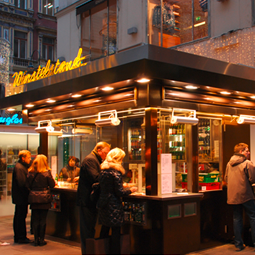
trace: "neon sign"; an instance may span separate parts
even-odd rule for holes
[[[56,64],[51,64],[51,60],[48,60],[48,61],[45,67],[41,68],[40,65],[37,70],[38,71],[34,71],[33,74],[27,74],[27,72],[24,72],[20,71],[19,73],[17,72],[14,73],[13,78],[14,78],[13,87],[22,85],[51,76],[56,74],[65,72],[83,66],[84,66],[88,63],[82,63],[82,60],[86,59],[84,58],[86,57],[81,57],[82,53],[82,48],[80,48],[76,57],[74,61],[70,61],[68,62],[64,61],[60,63],[58,59]]]
[[[18,118],[18,114],[15,114],[11,117],[0,117],[0,121],[1,125],[2,123],[7,125],[14,124],[22,124],[23,122],[23,118]]]

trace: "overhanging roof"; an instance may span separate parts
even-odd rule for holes
[[[92,93],[100,86],[119,82],[129,79],[137,79],[143,76],[154,79],[173,80],[201,85],[240,91],[251,93],[255,93],[255,69],[250,67],[238,65],[177,51],[173,49],[168,49],[151,45],[144,45],[107,57],[93,61],[87,65],[70,71],[59,74],[30,83],[26,85],[26,92],[0,99],[0,108],[5,108],[16,105],[29,103],[32,101],[37,101],[52,97],[65,95],[69,93],[75,93],[87,89]]]

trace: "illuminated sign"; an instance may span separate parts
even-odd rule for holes
[[[11,124],[22,124],[23,122],[23,118],[19,118],[18,115],[19,114],[15,114],[11,117],[0,117],[0,124],[10,125]]]
[[[68,62],[64,61],[60,63],[58,59],[56,64],[51,64],[51,60],[48,60],[48,61],[45,67],[41,68],[40,65],[37,70],[38,71],[34,71],[33,74],[27,74],[27,72],[15,72],[13,76],[14,78],[13,87],[18,86],[48,77],[56,74],[65,72],[83,66],[84,66],[88,63],[82,63],[82,62],[85,58],[86,57],[81,57],[82,53],[82,48],[80,48],[78,52],[77,57],[73,60],[75,61],[70,61]]]

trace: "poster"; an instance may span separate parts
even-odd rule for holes
[[[164,194],[172,193],[172,154],[161,154],[161,192],[162,196]]]

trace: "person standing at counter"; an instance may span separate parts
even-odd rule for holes
[[[28,190],[26,186],[27,175],[31,160],[31,153],[27,150],[21,150],[18,155],[19,159],[14,168],[12,178],[12,203],[15,204],[15,212],[13,220],[14,240],[15,243],[29,243],[31,242],[29,238],[27,238],[26,224],[26,220],[28,209]]]
[[[80,170],[80,168],[76,167],[76,164],[77,160],[75,156],[70,156],[68,159],[68,163],[66,167],[62,168],[59,174],[60,176],[62,173],[63,179],[64,181],[73,182],[78,182],[79,178]]]
[[[93,150],[90,154],[86,156],[81,165],[80,175],[77,193],[77,205],[79,206],[80,220],[80,232],[81,246],[82,254],[86,254],[86,239],[90,238],[94,238],[95,232],[95,227],[97,219],[97,213],[96,202],[91,201],[90,196],[92,189],[93,184],[99,181],[100,167],[101,164],[106,157],[111,147],[108,143],[104,142],[98,142]]]
[[[249,218],[250,222],[252,239],[253,244],[255,247],[255,206],[254,195],[253,190],[251,185],[255,182],[255,166],[249,159],[250,152],[247,144],[243,143],[240,143],[234,146],[234,154],[231,158],[226,167],[225,180],[227,184],[227,203],[233,206],[233,218],[234,236],[235,234],[234,240],[237,251],[242,251],[245,247],[242,239],[243,217],[243,209],[244,209]]]
[[[99,179],[100,187],[101,190],[99,199],[97,205],[99,209],[99,222],[102,226],[100,234],[100,238],[105,238],[109,236],[109,231],[111,227],[112,233],[110,240],[110,254],[120,254],[121,248],[120,250],[121,227],[124,221],[124,211],[121,198],[130,194],[137,191],[137,187],[132,187],[129,189],[123,189],[123,184],[122,177],[125,173],[125,169],[121,165],[122,161],[125,156],[125,152],[119,148],[113,148],[107,155],[105,161],[101,165],[101,171]]]
[[[52,176],[51,171],[48,165],[47,161],[47,157],[45,155],[39,154],[33,162],[32,166],[28,170],[29,172],[27,180],[27,186],[31,189],[29,190],[43,191],[47,189],[53,188],[55,185],[55,181]],[[34,244],[35,246],[39,245],[42,246],[47,244],[45,240],[46,221],[47,213],[51,206],[51,200],[41,202],[43,198],[44,201],[44,194],[40,194],[34,198],[35,202],[30,204],[30,208],[32,211],[32,225],[34,236]]]

